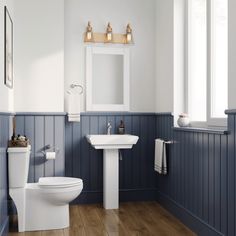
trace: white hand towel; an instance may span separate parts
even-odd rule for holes
[[[166,145],[164,141],[165,140],[157,139],[155,141],[155,164],[154,169],[160,174],[166,175],[167,173],[167,169],[166,152]]]
[[[81,108],[80,99],[80,95],[77,93],[70,93],[72,94],[68,94],[68,103],[67,107],[68,117],[68,121],[75,122],[80,122],[80,116]]]

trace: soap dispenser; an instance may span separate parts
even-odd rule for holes
[[[120,124],[118,128],[118,133],[121,134],[125,134],[125,128],[123,120],[122,121],[121,119]]]

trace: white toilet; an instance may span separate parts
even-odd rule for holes
[[[83,184],[82,179],[65,177],[44,177],[39,179],[38,183],[27,183],[29,166],[30,152],[30,146],[25,148],[8,148],[8,158],[9,162],[8,166],[9,174],[9,193],[16,206],[18,215],[18,232],[31,231],[59,229],[69,227],[69,203],[77,197],[81,192],[83,188]]]

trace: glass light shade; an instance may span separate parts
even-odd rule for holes
[[[126,28],[126,43],[131,43],[132,41],[132,29],[129,23]]]
[[[92,40],[92,32],[88,31],[90,32],[86,32],[86,39],[88,40]]]
[[[106,35],[107,39],[107,41],[111,41],[112,39],[112,32],[108,32]]]
[[[127,33],[126,36],[127,43],[131,43],[132,41],[132,33]]]
[[[88,25],[86,29],[86,41],[92,41],[93,37],[93,33],[91,23],[89,20]]]
[[[112,41],[112,28],[110,22],[109,22],[107,26],[106,34],[106,38],[108,42]]]

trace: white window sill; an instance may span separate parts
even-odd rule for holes
[[[223,134],[228,134],[229,132],[226,127],[213,127],[215,128],[211,127],[212,128],[207,127],[201,128],[203,127],[173,127],[173,130],[177,131],[192,132],[205,133],[218,134],[225,135]]]

